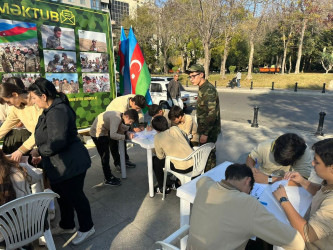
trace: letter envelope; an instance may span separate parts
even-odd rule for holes
[[[60,14],[61,23],[73,25],[75,25],[75,17],[72,12],[67,10],[63,10]]]

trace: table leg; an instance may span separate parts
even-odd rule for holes
[[[127,178],[126,174],[126,170],[125,155],[125,141],[123,140],[119,140],[119,147],[120,159],[121,171],[122,177],[123,179]]]
[[[181,227],[187,224],[188,225],[189,225],[190,219],[190,202],[187,201],[183,199],[180,199],[180,227]],[[187,243],[187,236],[183,238],[182,238],[180,242],[180,244],[181,250],[182,250],[186,249]]]
[[[147,161],[148,171],[148,175],[149,191],[150,197],[154,197],[154,193],[153,178],[153,172],[152,155],[152,149],[147,149]]]

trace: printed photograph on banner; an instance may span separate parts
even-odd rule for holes
[[[42,38],[43,48],[49,49],[68,50],[75,50],[75,40],[74,29],[67,28],[56,26],[41,25]]]
[[[96,32],[80,30],[78,31],[79,37],[79,39],[80,51],[84,51],[101,52],[107,52],[106,35],[105,33]]]
[[[8,78],[12,77],[16,77],[20,78],[23,82],[26,88],[28,88],[31,84],[35,82],[35,80],[41,77],[40,73],[5,73],[7,74],[3,74],[2,82],[5,83]]]
[[[40,65],[40,59],[38,51],[37,28],[35,23],[22,22],[3,19],[0,19],[0,72],[38,72]]]
[[[46,78],[54,84],[58,92],[62,92],[66,94],[77,93],[79,93],[79,86],[78,79],[78,75],[74,73],[46,73]]]
[[[76,72],[77,67],[76,66],[76,54],[75,52],[65,51],[43,50],[44,56],[45,68],[46,72],[59,73],[63,73],[65,72],[72,73]]]
[[[88,74],[84,73],[82,74],[83,84],[83,92],[86,93],[105,92],[110,92],[110,83],[109,74]]]
[[[98,53],[91,53],[81,52],[80,55],[80,59],[82,68],[82,72],[99,72],[101,73],[110,71],[108,69],[108,54]]]

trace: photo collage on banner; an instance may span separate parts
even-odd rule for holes
[[[46,78],[53,83],[58,91],[66,94],[79,93],[79,87],[77,69],[76,55],[75,46],[75,41],[72,40],[75,36],[74,29],[67,28],[56,26],[42,25],[41,29],[44,59],[45,66]]]
[[[0,19],[0,72],[12,73],[23,72],[34,72],[39,73],[40,67],[40,59],[38,49],[37,28],[35,23],[15,21],[3,19]]]
[[[68,4],[57,1],[34,0],[32,1],[0,0],[0,84],[7,81],[11,77],[19,77],[27,88],[39,78],[44,77],[52,82],[57,90],[67,95],[70,105],[76,113],[76,124],[79,129],[84,129],[90,127],[98,114],[103,112],[116,95],[116,84],[112,34],[112,27],[110,23],[110,13],[98,10]]]
[[[80,58],[81,67],[82,71],[83,87],[83,92],[85,93],[106,92],[110,92],[110,81],[108,71],[109,73],[109,58],[107,53],[106,34],[104,33],[81,30],[78,31],[79,36]],[[94,74],[88,74],[88,72],[94,72]]]

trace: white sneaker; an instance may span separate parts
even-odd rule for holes
[[[42,236],[38,239],[39,241],[39,246],[46,246],[46,244],[47,246],[46,241],[44,236]]]
[[[76,232],[76,228],[70,229],[65,229],[61,228],[59,225],[54,228],[52,229],[51,230],[52,235],[56,236],[57,235],[67,234],[71,234]]]
[[[78,245],[80,244],[88,238],[95,233],[95,230],[93,226],[89,231],[85,232],[82,232],[78,231],[75,237],[72,241],[73,246],[74,245]]]
[[[51,210],[52,209],[48,209],[48,215],[51,221],[55,219],[55,209]]]

